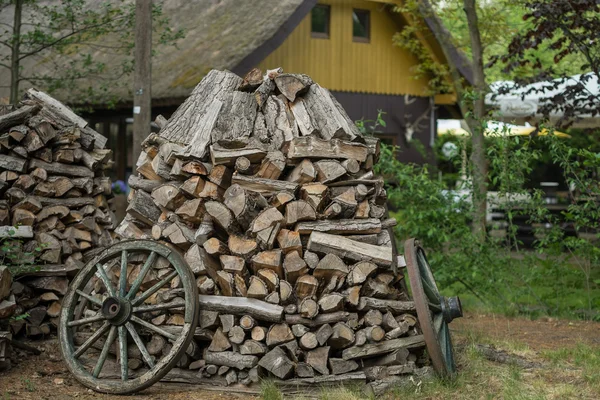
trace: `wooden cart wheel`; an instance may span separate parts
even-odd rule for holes
[[[197,323],[198,307],[198,295],[193,273],[178,252],[163,244],[146,240],[123,241],[106,249],[85,265],[72,282],[63,301],[59,329],[59,339],[63,357],[70,371],[81,384],[98,392],[114,394],[129,394],[145,389],[159,380],[173,368],[190,344]],[[166,343],[161,352],[154,351],[150,354],[143,339],[158,336]],[[178,325],[156,326],[151,320],[166,314],[180,320]],[[131,371],[130,358],[138,356],[144,364],[140,370]]]
[[[459,297],[445,297],[440,295],[424,251],[416,239],[408,239],[404,245],[406,265],[419,322],[434,369],[441,377],[454,378],[456,371],[456,366],[453,353],[453,348],[448,324],[454,319],[462,316],[462,309]]]

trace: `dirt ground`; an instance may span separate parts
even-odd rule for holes
[[[56,338],[31,343],[44,351],[40,356],[27,355],[8,372],[0,374],[0,400],[19,399],[33,400],[44,399],[158,399],[173,400],[188,399],[192,400],[241,399],[249,399],[253,396],[232,394],[222,392],[201,390],[192,386],[169,384],[158,384],[136,396],[113,396],[96,393],[80,385],[68,372],[61,359]],[[505,342],[522,343],[535,353],[547,350],[572,347],[581,342],[593,346],[600,346],[600,323],[592,322],[559,320],[548,318],[533,321],[521,318],[511,318],[495,315],[482,315],[468,314],[463,318],[452,323],[455,340],[458,344],[468,335],[483,335],[498,342],[498,348]]]

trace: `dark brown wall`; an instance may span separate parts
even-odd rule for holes
[[[379,109],[387,113],[383,117],[387,127],[377,127],[382,133],[378,135],[385,139],[394,139],[394,144],[400,147],[401,152],[399,156],[400,161],[422,163],[427,162],[431,163],[435,162],[431,154],[424,158],[417,149],[416,141],[420,142],[426,150],[430,153],[431,134],[431,115],[430,98],[424,97],[384,95],[360,93],[339,92],[331,91],[344,108],[352,120],[375,120]],[[405,134],[411,127],[414,131],[411,142],[408,141]]]

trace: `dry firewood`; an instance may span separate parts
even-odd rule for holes
[[[253,68],[245,75],[242,82],[238,88],[238,90],[243,91],[247,91],[251,92],[258,88],[263,82],[263,75],[261,70],[257,68]]]
[[[263,251],[253,256],[251,260],[252,268],[255,273],[261,269],[264,268],[272,270],[278,274],[279,278],[283,279],[284,277],[282,265],[282,253],[280,249],[275,250]]]
[[[363,328],[360,330],[356,331],[355,336],[355,341],[354,346],[362,346],[367,343],[367,338],[366,333]]]
[[[283,211],[283,206],[289,202],[294,200],[294,195],[290,193],[283,191],[273,195],[270,201],[270,205],[274,207],[275,207],[281,211]]]
[[[364,333],[366,340],[370,343],[379,342],[384,339],[386,335],[385,330],[379,326],[375,325],[376,326],[368,326],[360,331]],[[388,339],[387,336],[386,339]]]
[[[205,251],[206,250],[197,244],[193,244],[185,254],[184,258],[188,265],[195,275],[209,275],[212,279],[216,279],[216,273],[220,268],[219,263]]]
[[[262,160],[266,156],[266,152],[264,150],[257,148],[231,149],[227,149],[217,145],[210,146],[210,151],[212,164],[216,166],[220,165],[231,166],[235,165],[235,160],[239,157],[246,157],[252,163],[256,163]]]
[[[280,304],[279,293],[275,291],[270,293],[265,297],[264,301],[273,304]]]
[[[358,363],[352,360],[345,360],[338,358],[329,358],[329,365],[331,372],[331,374],[336,375],[347,374],[345,373],[351,372],[355,370],[359,367]]]
[[[214,280],[210,278],[207,276],[201,276],[196,279],[196,284],[198,288],[199,294],[207,295],[214,294],[215,286]]]
[[[266,229],[274,226],[277,224],[282,222],[284,218],[282,214],[274,207],[269,207],[260,212],[252,222],[250,225],[251,232],[255,234]]]
[[[286,181],[301,184],[305,184],[314,181],[316,178],[316,171],[314,166],[309,159],[304,159],[290,172],[286,178]]]
[[[171,166],[166,162],[160,154],[153,158],[151,163],[151,167],[155,174],[161,178],[167,180],[172,179],[170,174],[171,170]]]
[[[262,230],[256,233],[256,240],[260,247],[264,250],[273,250],[274,244],[276,237],[279,232],[281,227],[281,223],[277,222],[275,225]]]
[[[287,305],[284,308],[284,313],[292,315],[292,314],[296,314],[298,310],[297,309],[297,305],[292,303]]]
[[[189,178],[182,184],[180,188],[182,192],[186,193],[194,197],[200,197],[200,194],[204,192],[205,186],[205,182],[200,176],[194,176]]]
[[[350,272],[347,277],[347,281],[348,285],[352,286],[356,285],[360,285],[373,275],[377,270],[377,266],[371,262],[365,261],[361,261],[352,266]]]
[[[340,294],[336,293],[330,293],[322,296],[318,303],[319,306],[322,312],[326,313],[338,311],[343,310],[344,301],[344,297]]]
[[[264,321],[279,322],[283,319],[283,308],[277,305],[270,304],[256,299],[235,297],[211,296],[199,295],[199,304],[201,308],[238,315],[248,314],[258,320]]]
[[[319,311],[319,307],[317,303],[312,299],[308,297],[304,297],[299,303],[298,308],[298,312],[303,318],[307,318],[311,319],[317,316]]]
[[[282,152],[278,150],[270,151],[263,160],[255,175],[257,177],[276,180],[279,178],[285,167],[286,163],[286,159]]]
[[[324,375],[328,375],[329,371],[327,365],[329,354],[330,347],[324,346],[307,352],[306,357],[306,363],[310,365],[313,369],[320,373]]]
[[[4,182],[9,183],[15,181],[20,175],[15,172],[11,171],[4,171],[0,173],[0,180]]]
[[[210,256],[218,257],[222,255],[229,255],[229,250],[226,244],[222,242],[216,238],[212,238],[205,241],[202,245],[203,247]]]
[[[253,329],[256,323],[256,322],[252,316],[248,315],[243,315],[245,316],[240,317],[240,321],[239,323],[241,328],[247,331]]]
[[[335,203],[332,203],[325,209],[323,213],[322,218],[327,219],[331,219],[335,218],[341,214],[343,210],[341,205],[337,203],[333,202]]]
[[[358,143],[353,143],[337,139],[329,140],[323,140],[318,138],[314,136],[306,136],[295,138],[290,144],[288,155],[289,159],[308,158],[328,158],[343,159],[346,161],[354,161],[358,167],[358,162],[363,162],[366,160],[368,151],[365,145]],[[354,167],[350,172],[354,174],[359,171]],[[346,164],[354,164],[351,162],[346,162]]]
[[[311,270],[313,270],[317,267],[319,260],[320,262],[318,255],[315,253],[308,251],[306,251],[303,258],[307,265]]]
[[[364,219],[360,220],[350,219],[343,219],[339,220],[330,220],[299,222],[294,229],[301,234],[309,234],[314,231],[325,232],[332,234],[364,234],[377,233],[381,231],[381,224],[379,220],[375,219]]]
[[[382,219],[385,214],[385,207],[374,204],[375,203],[370,203],[370,208],[369,215],[371,218]]]
[[[348,268],[346,264],[337,256],[333,254],[328,254],[320,260],[316,268],[314,269],[313,274],[317,279],[323,279],[328,281],[334,276],[341,277],[345,277],[348,273]]]
[[[410,327],[414,327],[417,323],[418,322],[417,318],[413,315],[404,313],[405,314],[398,315],[394,318],[398,321],[399,324],[403,322],[406,322],[409,326]]]
[[[342,359],[347,360],[362,358],[371,357],[388,353],[403,348],[409,349],[414,348],[419,348],[425,346],[425,343],[423,335],[417,335],[404,338],[383,341],[378,343],[368,344],[361,346],[355,346],[345,349],[342,353]]]
[[[205,176],[209,174],[211,169],[212,169],[212,165],[196,161],[191,161],[184,163],[181,169],[183,172],[194,175],[201,175]]]
[[[30,174],[33,179],[37,182],[44,181],[48,179],[48,176],[47,171],[42,168],[35,168]]]
[[[381,324],[383,328],[387,331],[400,327],[398,323],[391,312],[389,311],[384,314],[383,315],[382,324]]]
[[[247,340],[240,346],[239,350],[240,354],[245,355],[252,355],[261,356],[267,353],[268,347],[263,343],[259,341],[251,340]]]
[[[348,239],[341,236],[333,235],[325,233],[313,231],[310,236],[308,244],[308,250],[319,253],[334,254],[351,261],[371,261],[380,266],[388,267],[392,265],[393,258],[391,248],[382,247],[365,244]]]
[[[203,204],[201,199],[192,199],[184,202],[180,207],[175,210],[175,214],[183,220],[194,224],[198,224],[202,222],[204,214]]]
[[[22,209],[14,209],[12,211],[11,218],[12,224],[17,225],[29,226],[33,226],[35,219],[35,214],[29,211]]]
[[[295,324],[291,326],[291,328],[292,332],[296,338],[300,338],[301,337],[305,334],[310,331],[310,328],[307,327],[301,324]]]
[[[296,283],[297,279],[301,276],[307,274],[308,270],[306,263],[300,256],[296,250],[292,252],[287,254],[284,259],[283,266],[285,273],[285,277],[288,282],[292,285]]]
[[[272,325],[268,330],[266,337],[266,342],[267,346],[272,347],[294,340],[294,337],[292,331],[286,323]]]
[[[276,272],[272,270],[264,268],[259,270],[255,272],[255,276],[259,277],[262,281],[266,283],[269,292],[272,292],[278,289],[279,285],[279,278]]]
[[[19,188],[27,193],[31,191],[36,184],[36,181],[29,175],[25,174],[20,176],[19,177],[13,184],[13,187]]]
[[[176,180],[185,179],[189,177],[189,174],[183,171],[182,169],[184,162],[180,159],[175,159],[170,172],[169,174],[171,178]]]
[[[349,174],[355,174],[359,172],[360,168],[360,164],[357,160],[353,159],[347,159],[341,162],[342,165],[346,170]]]
[[[311,332],[306,332],[305,334],[300,337],[299,342],[300,347],[304,350],[311,350],[317,347],[319,344],[315,333]]]
[[[258,105],[262,110],[267,100],[271,94],[275,89],[275,84],[273,80],[269,78],[265,78],[261,83],[254,92],[255,99]]]
[[[279,298],[281,302],[281,304],[286,304],[293,300],[294,290],[292,286],[288,281],[280,280],[279,283]]]
[[[370,277],[362,286],[361,291],[361,296],[376,298],[388,298],[392,296],[393,292],[393,288],[384,283]]]
[[[377,310],[373,309],[371,309],[363,317],[365,325],[370,326],[378,326],[382,324],[383,320],[383,316],[381,312]]]
[[[249,298],[253,298],[257,299],[262,300],[268,295],[269,291],[268,291],[266,283],[256,276],[252,275],[249,279],[249,285],[247,291],[247,295]]]
[[[238,353],[232,352],[216,352],[206,351],[203,356],[206,362],[211,364],[220,366],[224,365],[233,368],[237,368],[241,369],[246,368],[252,368],[258,364],[258,357],[250,355],[242,355]]]
[[[409,331],[410,327],[408,323],[404,321],[398,323],[398,326],[388,331],[385,335],[386,340],[394,339],[403,336]]]
[[[152,198],[157,205],[165,208],[169,210],[173,211],[181,206],[185,202],[186,198],[181,192],[178,187],[172,184],[165,184],[158,187],[152,191]]]
[[[287,105],[288,101],[282,96],[271,95],[266,100],[263,113],[265,117],[265,122],[271,138],[271,147],[275,150],[281,149],[283,144],[289,142],[295,137],[299,136],[298,129],[292,114]]]
[[[267,330],[269,330],[265,327],[261,326],[255,326],[251,331],[251,336],[252,340],[260,342],[264,341],[266,338]]]
[[[302,74],[293,74],[286,73],[280,74],[274,78],[274,82],[281,93],[291,102],[295,101],[297,96],[306,92],[310,86],[314,83],[310,77],[306,75]]]
[[[247,295],[247,288],[245,279],[241,275],[235,274],[234,275],[234,279],[235,295],[239,297],[246,297]]]
[[[226,187],[230,186],[231,182],[232,174],[232,170],[224,165],[215,165],[212,169],[208,176],[208,180],[218,186],[222,188],[226,188]]]
[[[307,202],[303,200],[296,200],[298,201],[293,201],[286,204],[286,209],[285,216],[287,225],[291,225],[299,221],[311,221],[316,219],[316,213],[314,208]]]
[[[294,194],[298,188],[298,184],[291,182],[244,176],[242,175],[234,175],[232,178],[232,182],[240,185],[245,189],[264,194],[275,193],[283,191]]]
[[[194,242],[194,233],[191,229],[184,225],[176,222],[170,225],[162,232],[163,236],[168,237],[169,241],[173,244],[179,247],[184,250],[188,250]]]
[[[255,169],[253,165],[249,159],[245,157],[241,156],[236,159],[235,162],[234,166],[237,173],[245,175],[250,175],[254,174]]]
[[[231,235],[228,239],[228,247],[231,254],[241,257],[247,260],[251,259],[259,250],[257,243],[253,240],[244,238],[239,236]]]
[[[319,285],[318,279],[311,275],[303,275],[296,279],[295,290],[295,295],[299,298],[297,299],[302,299],[315,296],[317,290]]]
[[[314,376],[314,371],[312,367],[308,364],[303,362],[300,362],[296,364],[295,374],[300,378],[313,378]]]
[[[348,347],[354,343],[355,337],[353,330],[344,322],[337,322],[333,327],[333,332],[328,341],[328,345],[335,349],[342,349]]]
[[[356,191],[354,187],[350,187],[345,191],[332,199],[333,202],[339,204],[343,210],[341,215],[345,218],[353,218],[358,204],[356,200]]]
[[[261,359],[258,364],[260,366],[275,376],[281,379],[285,379],[290,377],[294,370],[294,364],[286,355],[284,351],[280,348],[276,347],[264,356]]]
[[[338,161],[334,160],[321,160],[314,163],[314,166],[317,173],[317,181],[321,183],[329,183],[334,181],[346,174],[346,170]]]
[[[239,326],[234,326],[229,330],[228,335],[229,340],[231,343],[239,345],[243,343],[245,339],[245,331]]]
[[[128,183],[129,187],[133,189],[137,189],[142,190],[148,193],[152,192],[156,187],[160,186],[161,182],[154,180],[144,179],[141,177],[136,176],[132,174],[129,178]]]
[[[41,209],[42,211],[42,206],[38,199],[34,197],[27,197],[12,207],[13,211],[15,209],[21,209],[33,212],[34,213],[38,213]]]
[[[279,246],[282,250],[284,254],[288,254],[296,252],[300,255],[302,254],[302,245],[299,232],[286,229],[281,229],[277,235],[277,241]]]
[[[334,324],[338,322],[346,322],[349,326],[354,324],[352,321],[358,320],[358,314],[343,311],[333,312],[334,313],[321,314],[317,315],[314,319],[305,318],[299,315],[293,315],[289,314],[285,316],[285,321],[289,324],[303,324],[310,327],[315,327],[320,326],[324,324]]]
[[[240,257],[227,255],[222,255],[219,257],[223,271],[225,271],[235,275],[245,276],[247,273],[245,265],[244,259]]]
[[[348,288],[343,291],[344,298],[347,303],[354,307],[358,306],[360,299],[360,294],[361,286],[353,286],[349,288]]]
[[[208,181],[204,181],[204,186],[201,192],[196,196],[203,199],[210,199],[214,200],[221,201],[224,193],[224,190],[220,187],[212,182]]]
[[[228,234],[234,234],[239,232],[239,227],[230,209],[223,204],[215,201],[207,201],[204,205],[206,212],[211,218],[211,220]]]
[[[217,277],[216,281],[220,289],[221,294],[229,297],[234,295],[234,282],[233,275],[226,271],[217,271]]]

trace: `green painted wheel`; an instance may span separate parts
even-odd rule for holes
[[[406,265],[419,322],[434,369],[441,377],[453,378],[456,373],[456,366],[451,337],[448,325],[452,320],[462,316],[462,309],[459,297],[444,298],[439,292],[424,250],[416,239],[408,239],[404,245]]]
[[[85,386],[99,392],[115,394],[129,394],[145,389],[159,380],[173,368],[190,344],[197,323],[198,307],[198,295],[193,273],[178,252],[163,244],[146,240],[123,241],[106,249],[85,265],[72,282],[63,301],[59,329],[59,338],[63,358],[74,377]],[[152,336],[158,336],[168,344],[158,351],[148,351],[146,344]],[[133,357],[143,362],[141,369],[132,370],[130,361]],[[172,317],[177,323],[173,325],[162,325],[166,319]]]

